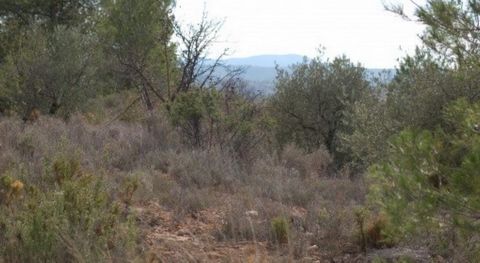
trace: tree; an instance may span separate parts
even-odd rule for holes
[[[61,27],[55,29],[53,33],[49,34],[43,29],[38,27],[28,31],[27,35],[19,39],[19,47],[16,51],[9,54],[5,63],[0,68],[1,75],[0,90],[6,100],[10,101],[13,109],[23,116],[28,116],[33,109],[54,115],[61,112],[63,116],[67,116],[74,111],[89,97],[95,95],[95,62],[96,56],[94,39],[81,33],[78,29]]]
[[[416,6],[415,18],[408,17],[404,12],[401,5],[391,5],[386,8],[409,20],[416,20],[425,25],[426,29],[421,38],[423,40],[424,46],[417,49],[416,54],[403,60],[392,84],[389,88],[389,104],[396,114],[400,114],[402,119],[410,118],[409,126],[432,129],[442,121],[438,114],[450,103],[455,100],[463,97],[473,102],[480,98],[480,80],[479,76],[480,68],[480,3],[476,1],[429,0],[422,6],[413,1]]]
[[[206,148],[219,147],[223,149],[231,150],[243,159],[247,159],[251,153],[255,151],[260,143],[265,137],[265,131],[264,127],[268,125],[268,119],[264,113],[263,102],[253,94],[247,92],[244,88],[242,82],[238,80],[234,81],[223,83],[221,89],[214,88],[200,89],[196,88],[179,94],[177,98],[171,103],[168,115],[173,124],[180,128],[187,145],[199,148]]]
[[[356,168],[363,172],[370,165],[383,159],[388,151],[388,139],[398,131],[400,124],[395,116],[391,116],[387,102],[387,93],[386,89],[389,84],[388,80],[383,80],[380,78],[373,81],[371,89],[367,90],[364,95],[351,106],[351,110],[346,112],[344,123],[351,129],[340,134],[340,146],[341,151],[350,155],[351,160]]]
[[[34,1],[22,0],[0,0],[0,18],[5,24],[12,23],[23,25],[41,24],[52,30],[56,27],[61,25],[66,26],[76,26],[90,22],[92,21],[87,18],[98,10],[100,2],[99,0],[65,0],[61,1],[49,0]]]
[[[221,60],[228,50],[224,50],[215,60],[208,59],[210,48],[218,36],[222,23],[209,19],[204,11],[201,21],[196,25],[181,26],[175,22],[171,10],[174,1],[166,0],[151,0],[133,1],[121,0],[108,4],[108,13],[105,25],[105,35],[107,39],[109,53],[115,56],[120,66],[117,70],[123,78],[119,80],[126,86],[132,86],[138,89],[147,108],[151,111],[154,107],[154,98],[167,107],[181,94],[196,89],[204,89],[219,85],[223,82],[235,77],[241,72],[222,65]],[[171,39],[174,33],[178,38],[180,43],[173,44]],[[178,49],[179,56],[175,54]]]
[[[99,12],[100,0],[64,0],[60,1],[54,0],[39,0],[35,1],[23,0],[0,0],[0,64],[9,51],[16,49],[16,42],[19,34],[23,34],[34,26],[39,26],[51,33],[59,26],[80,28],[84,30],[93,26],[95,22],[95,15]]]
[[[309,62],[305,61],[292,67],[292,72],[279,69],[277,75],[276,93],[273,97],[271,103],[273,113],[278,125],[277,132],[277,138],[281,145],[293,142],[311,152],[324,144],[327,148],[339,161],[343,158],[338,148],[339,132],[350,130],[343,123],[345,114],[350,108],[364,93],[368,88],[369,84],[364,77],[365,71],[361,66],[352,64],[346,57],[335,58],[332,62],[323,61],[318,57]]]
[[[462,67],[471,63],[478,64],[480,52],[480,2],[472,0],[465,1],[459,0],[453,1],[449,0],[428,0],[424,6],[412,1],[416,6],[415,19],[406,15],[401,5],[397,4],[386,6],[387,10],[393,11],[408,20],[416,20],[426,25],[426,30],[422,37],[422,39],[427,48],[437,53],[440,59],[458,67]]]
[[[356,156],[367,166],[386,157],[385,150],[388,146],[388,138],[406,128],[435,130],[439,126],[444,125],[444,120],[440,114],[449,104],[461,97],[473,102],[480,98],[480,81],[479,77],[480,69],[477,43],[478,39],[477,33],[478,11],[476,1],[454,1],[430,0],[423,6],[417,4],[416,18],[407,17],[400,5],[387,6],[387,9],[396,13],[409,20],[416,20],[426,25],[426,32],[421,36],[424,45],[416,49],[415,54],[406,57],[401,60],[394,79],[384,87],[377,99],[367,99],[356,104],[349,121],[354,127],[354,133],[344,136],[343,145]]]
[[[105,5],[106,13],[103,25],[103,35],[105,39],[107,53],[112,55],[116,60],[112,65],[119,84],[124,86],[137,88],[144,104],[149,111],[154,110],[154,97],[162,102],[167,101],[165,93],[169,85],[169,79],[175,77],[176,65],[175,46],[171,42],[171,37],[173,33],[173,18],[171,11],[173,0],[141,0],[137,1],[123,0],[116,1],[106,1]]]
[[[222,60],[228,53],[228,49],[224,49],[215,59],[209,59],[209,50],[217,39],[223,23],[209,19],[206,12],[204,11],[200,22],[196,25],[189,25],[185,28],[177,24],[175,26],[175,31],[180,40],[180,55],[179,59],[180,63],[181,75],[174,91],[169,91],[169,97],[172,102],[179,93],[188,91],[192,89],[202,89],[213,86],[217,86],[224,82],[231,81],[241,74],[243,70],[242,68],[233,68],[224,64]]]
[[[473,99],[475,91],[472,90],[466,78],[461,77],[465,72],[452,69],[438,61],[428,50],[417,49],[415,55],[405,57],[401,62],[394,78],[386,87],[386,98],[385,105],[388,117],[396,123],[397,130],[408,128],[434,129],[443,122],[440,114],[445,108],[449,104],[455,100],[464,97]]]
[[[405,237],[411,234],[432,233],[443,235],[444,240],[448,233],[453,233],[453,239],[448,240],[458,248],[464,247],[468,252],[475,253],[468,258],[475,258],[479,256],[480,249],[478,242],[472,241],[477,238],[480,230],[480,173],[480,103],[472,104],[463,99],[449,106],[444,112],[443,117],[446,123],[443,127],[434,131],[414,129],[408,129],[403,131],[391,141],[391,149],[387,159],[372,167],[369,172],[369,177],[371,181],[371,199],[387,213],[392,221],[393,232],[399,237]]]
[[[407,128],[435,130],[439,126],[444,125],[444,120],[440,114],[449,104],[458,99],[465,98],[469,101],[477,101],[480,94],[478,73],[480,68],[476,67],[453,69],[441,62],[429,50],[418,48],[414,55],[403,58],[392,81],[377,86],[375,93],[369,93],[354,104],[353,108],[348,114],[347,122],[352,128],[353,132],[342,135],[342,147],[346,152],[350,152],[361,166],[366,167],[384,158],[388,143],[388,138]]]

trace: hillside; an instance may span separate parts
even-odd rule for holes
[[[416,7],[415,20],[427,27],[420,39],[426,44],[392,63],[381,62],[388,37],[374,32],[379,39],[362,55],[365,65],[383,65],[394,69],[366,69],[357,62],[359,58],[342,45],[361,48],[360,38],[372,39],[357,30],[355,22],[346,24],[353,34],[343,34],[336,23],[313,23],[307,18],[303,26],[290,16],[297,2],[276,13],[288,28],[259,11],[267,27],[242,19],[242,38],[253,32],[256,41],[241,51],[255,54],[266,52],[307,52],[306,38],[320,39],[330,26],[337,34],[337,49],[318,53],[309,59],[297,54],[267,55],[211,61],[210,54],[222,54],[222,44],[238,41],[222,35],[223,22],[208,18],[207,11],[194,24],[183,24],[174,13],[178,0],[0,0],[0,263],[281,263],[480,262],[480,56],[478,26],[471,21],[480,21],[480,5],[475,1],[433,0]],[[250,3],[217,0],[242,16],[258,12],[261,1]],[[319,11],[313,3],[337,5],[339,1],[315,1],[301,5],[311,11]],[[341,23],[352,16],[348,13],[332,18]],[[385,30],[404,36],[384,23]],[[405,15],[397,5],[391,11]],[[318,36],[302,30],[318,30]],[[270,3],[266,5],[267,12],[274,12]],[[289,27],[299,35],[285,33]],[[240,7],[256,9],[242,12]],[[266,37],[272,32],[279,37]]]

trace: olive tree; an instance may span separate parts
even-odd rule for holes
[[[61,113],[62,116],[67,116],[77,109],[89,97],[95,95],[95,62],[96,56],[94,38],[83,34],[77,29],[72,28],[68,29],[62,26],[57,28],[50,34],[38,27],[29,30],[27,34],[19,39],[19,48],[7,56],[7,60],[0,68],[2,78],[0,82],[0,89],[15,111],[24,116],[28,116],[32,110],[36,109],[44,113],[53,115]]]
[[[369,85],[365,78],[365,69],[358,65],[353,64],[347,57],[340,57],[330,61],[323,61],[319,56],[309,61],[305,61],[292,67],[291,71],[279,69],[277,77],[276,92],[271,101],[272,111],[277,124],[276,134],[280,144],[295,143],[308,151],[312,151],[324,145],[339,161],[343,158],[338,146],[340,132],[348,132],[349,128],[344,122],[346,113],[357,100],[363,96]]]

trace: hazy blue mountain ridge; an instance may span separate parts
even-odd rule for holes
[[[242,76],[247,82],[249,87],[253,90],[263,92],[261,93],[270,94],[274,92],[274,84],[276,76],[276,66],[287,69],[292,65],[303,62],[306,57],[301,55],[291,54],[286,55],[262,55],[243,58],[230,58],[222,60],[224,64],[236,67],[242,67],[246,69]],[[367,69],[367,78],[371,79],[382,72],[387,72],[387,79],[392,79],[395,73],[394,69]],[[222,75],[221,71],[219,71],[219,75]]]
[[[224,62],[229,65],[236,66],[249,66],[270,68],[275,67],[275,65],[282,67],[287,67],[294,64],[302,62],[305,56],[293,54],[287,55],[263,55],[241,58],[233,58],[225,59]]]

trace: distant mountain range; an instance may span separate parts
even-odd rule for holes
[[[287,55],[263,55],[241,58],[232,58],[223,60],[225,63],[234,66],[252,66],[257,67],[274,68],[276,64],[282,67],[287,67],[293,64],[302,62],[305,57],[300,55],[289,54]]]
[[[241,58],[230,58],[222,60],[225,64],[237,67],[245,67],[245,71],[242,76],[249,84],[250,89],[261,92],[265,94],[271,94],[274,90],[274,83],[276,76],[276,66],[288,69],[289,66],[303,62],[308,57],[294,54],[289,54],[287,55],[263,55]],[[382,72],[387,72],[388,78],[393,78],[395,71],[392,69],[366,69],[370,78]]]

